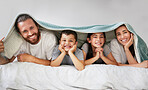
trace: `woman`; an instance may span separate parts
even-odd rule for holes
[[[85,57],[86,55],[85,65],[96,64],[108,64],[117,65],[117,63],[113,56],[112,55],[110,50],[108,46],[103,44],[105,43],[105,33],[101,32],[97,33],[88,33],[87,40],[88,43],[87,44],[85,43],[82,47],[82,48],[85,52],[86,53]]]
[[[143,63],[138,63],[136,59],[136,57],[133,42],[134,44],[133,40],[134,42],[134,37],[133,33],[132,33],[127,29],[125,25],[122,25],[118,27],[115,31],[116,37],[118,39],[113,39],[111,42],[111,50],[114,57],[117,61],[119,66],[130,66],[139,67],[143,67],[147,68],[148,66],[148,62],[147,60],[142,62]]]

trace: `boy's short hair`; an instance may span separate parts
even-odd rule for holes
[[[27,14],[20,14],[17,18],[15,24],[15,28],[18,33],[20,33],[18,26],[18,23],[21,22],[26,21],[28,19],[32,19],[36,26],[38,26],[37,22],[29,15]]]
[[[77,33],[75,31],[69,30],[63,30],[60,35],[60,40],[62,36],[62,34],[70,35],[70,34],[74,35],[75,40],[77,41]]]

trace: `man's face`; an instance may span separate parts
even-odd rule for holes
[[[40,38],[40,34],[38,28],[35,24],[32,19],[28,19],[24,21],[18,23],[18,27],[20,32],[20,35],[28,42],[32,44],[37,44],[39,42]]]
[[[69,51],[76,43],[76,39],[75,39],[74,35],[70,34],[71,35],[62,34],[62,36],[60,40],[60,43],[63,47],[65,51]]]

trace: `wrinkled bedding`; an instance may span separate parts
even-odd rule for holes
[[[0,65],[0,90],[12,89],[35,90],[33,89],[42,90],[46,89],[55,90],[63,89],[68,90],[75,90],[94,89],[118,89],[122,90],[129,89],[148,89],[148,69],[144,68],[140,68],[124,66],[106,65],[95,64],[95,65],[87,65],[83,71],[79,71],[73,66],[69,66],[63,65],[59,67],[53,67],[40,65],[32,63],[22,62],[15,62],[4,65]]]

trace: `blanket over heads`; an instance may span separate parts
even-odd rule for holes
[[[33,18],[39,25],[39,30],[50,30],[54,32],[55,32],[56,36],[59,37],[59,32],[63,30],[73,30],[77,32],[78,34],[78,47],[79,47],[86,41],[87,33],[106,32],[106,42],[110,42],[114,37],[115,39],[114,31],[115,29],[124,24],[127,28],[128,30],[134,34],[134,39],[135,53],[137,60],[139,63],[145,60],[148,60],[148,49],[146,44],[142,39],[134,30],[129,24],[125,22],[121,22],[113,24],[103,25],[94,25],[90,26],[76,27],[61,26],[55,25],[45,22],[37,20],[34,18]],[[16,18],[20,15],[17,15],[13,22],[5,39],[4,38],[4,43],[5,49],[3,54],[2,52],[2,55],[8,57],[6,58],[11,58],[14,54],[19,48],[23,41],[23,39],[17,32],[14,25],[15,25]]]

